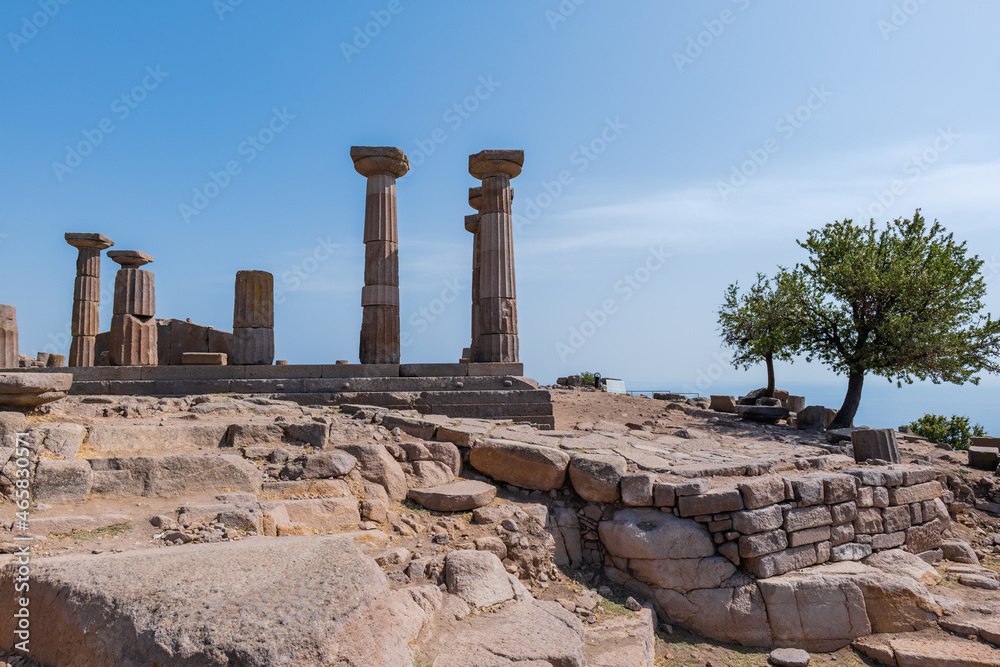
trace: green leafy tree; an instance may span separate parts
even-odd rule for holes
[[[924,437],[935,443],[947,444],[956,450],[967,450],[972,444],[971,437],[982,437],[986,435],[985,429],[979,424],[971,425],[969,418],[962,416],[954,416],[950,419],[942,415],[927,414],[909,425],[914,434]]]
[[[584,371],[580,373],[581,380],[582,386],[593,386],[594,384],[596,375],[595,372]]]
[[[775,386],[774,360],[791,361],[801,347],[801,311],[799,294],[801,290],[794,275],[782,270],[773,280],[759,273],[756,283],[741,295],[738,282],[727,287],[724,303],[718,311],[718,321],[724,344],[733,350],[732,365],[746,369],[763,362],[767,369],[767,397],[773,397]]]
[[[795,267],[804,321],[803,344],[810,360],[814,358],[849,378],[845,399],[831,429],[851,426],[861,400],[865,377],[871,373],[902,385],[918,379],[961,384],[968,382],[978,384],[980,371],[997,372],[1000,349],[1000,323],[982,312],[986,283],[980,271],[984,261],[968,254],[965,242],[957,243],[938,221],[928,227],[918,208],[912,219],[898,219],[879,229],[874,221],[859,225],[848,219],[811,231],[805,241],[798,242],[809,254],[808,261]]]

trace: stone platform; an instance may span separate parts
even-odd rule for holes
[[[277,394],[304,404],[316,405],[363,404],[394,408],[415,408],[425,414],[439,414],[457,418],[507,419],[551,429],[555,426],[549,391],[539,389],[537,382],[523,376],[523,365],[519,363],[461,363],[455,364],[363,364],[244,366],[173,366],[85,367],[50,369],[12,369],[8,371],[59,372],[74,375],[70,395],[151,396],[180,396],[198,394]]]

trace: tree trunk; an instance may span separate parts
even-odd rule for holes
[[[834,421],[830,424],[830,429],[848,428],[852,426],[857,411],[860,403],[865,374],[864,370],[855,370],[851,369],[849,376],[848,390],[845,397],[844,402]]]
[[[773,398],[775,389],[775,381],[774,368],[773,355],[769,354],[765,357],[768,379],[767,389],[764,397]]]

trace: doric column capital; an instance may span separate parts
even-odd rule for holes
[[[355,146],[350,149],[350,154],[357,172],[363,176],[368,177],[380,174],[387,174],[399,179],[409,171],[409,162],[402,149],[393,147],[381,147]]]
[[[512,179],[521,173],[524,160],[524,150],[484,150],[477,154],[469,156],[469,173],[474,177],[481,180],[492,175],[505,175]]]
[[[124,268],[139,268],[154,261],[154,257],[141,251],[129,250],[117,250],[107,252],[109,258]]]
[[[483,199],[482,186],[478,186],[476,187],[470,187],[468,200],[470,207],[477,211],[481,210]]]
[[[65,233],[64,238],[68,244],[79,249],[89,248],[90,249],[103,250],[108,248],[114,246],[114,241],[98,233]]]

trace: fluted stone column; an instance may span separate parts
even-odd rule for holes
[[[361,364],[398,364],[400,360],[400,328],[398,274],[398,247],[396,189],[396,180],[409,172],[409,162],[400,148],[384,147],[356,147],[350,149],[356,172],[368,178],[364,229],[365,257],[364,285],[362,292],[363,318],[360,339],[359,355]]]
[[[68,244],[78,249],[78,253],[71,326],[72,341],[69,354],[69,366],[74,367],[94,366],[96,362],[95,353],[95,345],[96,337],[99,332],[100,270],[101,252],[115,244],[112,240],[98,233],[67,233],[63,236]]]
[[[238,271],[236,276],[233,327],[233,341],[229,363],[236,365],[271,365],[274,360],[274,300],[273,275],[267,271]]]
[[[469,157],[469,173],[482,181],[482,199],[479,229],[480,244],[479,261],[479,318],[480,324],[476,360],[482,362],[515,362],[519,360],[517,324],[512,214],[511,210],[512,192],[509,180],[520,174],[524,158],[523,150],[486,150]]]
[[[471,340],[468,357],[469,361],[476,361],[478,354],[478,342],[480,330],[479,311],[479,279],[480,261],[479,257],[480,251],[480,224],[481,216],[479,212],[482,204],[482,187],[469,188],[469,204],[477,213],[465,217],[465,227],[467,231],[473,234],[473,247],[471,293]]]
[[[109,361],[112,366],[155,366],[158,362],[158,338],[155,317],[155,286],[152,272],[139,268],[153,261],[153,257],[137,250],[109,251],[108,256],[121,266],[116,275],[115,282],[113,315],[110,333]]]
[[[19,361],[18,331],[16,317],[16,308],[11,305],[0,305],[0,368],[18,368]]]

